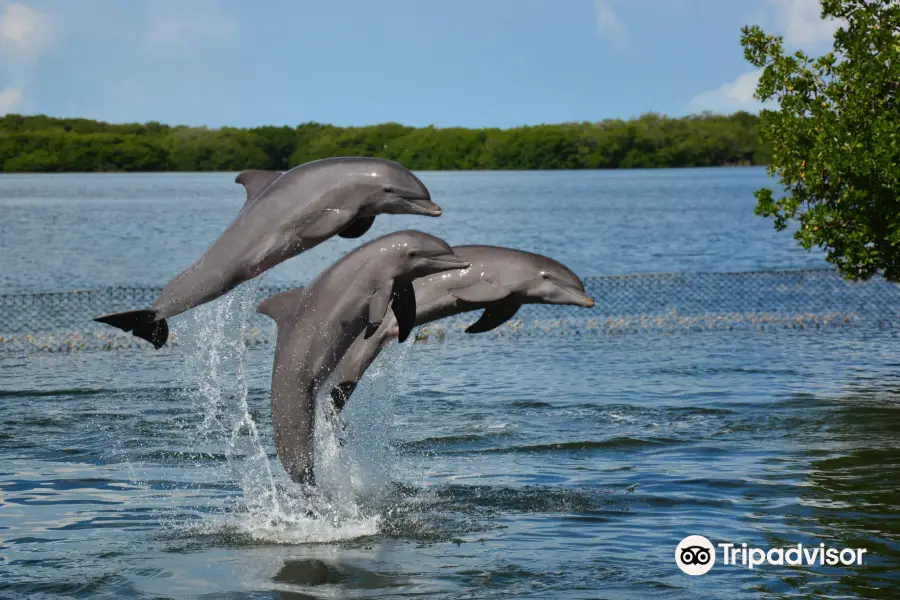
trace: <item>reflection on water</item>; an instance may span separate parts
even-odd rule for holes
[[[896,598],[898,566],[900,562],[900,489],[895,483],[900,480],[900,393],[895,389],[875,389],[853,393],[836,399],[826,422],[819,425],[828,435],[818,439],[810,439],[807,448],[809,460],[797,502],[804,510],[787,520],[793,530],[811,533],[831,546],[868,549],[863,565],[852,569],[834,568],[798,569],[784,580],[793,587],[814,586],[824,590],[829,584],[846,594],[861,593],[867,597]]]
[[[356,590],[388,588],[403,585],[395,576],[381,574],[347,564],[331,563],[316,559],[287,560],[271,580],[276,583],[302,587],[323,586],[331,585]]]

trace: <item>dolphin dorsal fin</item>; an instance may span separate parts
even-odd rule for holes
[[[246,190],[247,196],[246,202],[250,202],[254,198],[274,181],[281,176],[282,172],[256,169],[248,169],[238,174],[234,181],[244,186]]]
[[[272,296],[260,303],[256,311],[271,318],[278,324],[285,318],[293,313],[299,306],[306,288],[298,287]]]

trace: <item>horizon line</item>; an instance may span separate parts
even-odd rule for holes
[[[761,114],[743,110],[738,110],[731,113],[723,113],[711,111],[704,111],[675,116],[655,111],[647,111],[627,117],[609,117],[594,121],[587,120],[579,121],[545,122],[515,125],[507,127],[491,126],[439,125],[433,123],[428,125],[410,125],[395,121],[350,125],[340,125],[313,120],[297,122],[296,124],[263,124],[243,126],[225,125],[220,126],[180,124],[170,124],[155,120],[145,121],[108,121],[89,117],[67,116],[55,116],[44,113],[27,114],[10,112],[0,116],[0,120],[10,117],[26,119],[44,118],[61,121],[92,121],[96,123],[115,126],[140,125],[144,126],[153,124],[175,129],[179,128],[202,129],[213,131],[228,129],[250,130],[261,128],[288,128],[295,129],[302,126],[315,125],[345,129],[358,129],[391,125],[411,129],[425,129],[448,130],[456,129],[471,130],[493,130],[504,131],[536,127],[600,125],[611,122],[626,122],[639,120],[646,117],[654,117],[664,120],[684,120],[700,118],[732,118],[739,115],[745,115],[761,119]]]

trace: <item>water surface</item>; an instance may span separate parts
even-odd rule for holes
[[[891,597],[896,586],[900,539],[896,482],[900,477],[900,386],[894,329],[852,328],[630,335],[474,337],[393,347],[378,359],[345,411],[343,434],[323,425],[317,439],[322,492],[306,498],[287,482],[273,454],[269,405],[272,347],[244,351],[236,341],[242,316],[252,310],[253,285],[172,321],[185,343],[170,349],[60,354],[0,354],[0,597],[330,598],[334,597],[623,598]],[[824,266],[821,255],[797,249],[790,235],[753,216],[753,190],[767,182],[762,169],[710,170],[552,173],[423,173],[422,177],[446,212],[440,219],[381,217],[365,239],[405,226],[423,229],[455,243],[495,243],[550,254],[584,275],[669,271],[723,271]],[[195,259],[230,221],[244,199],[231,174],[4,176],[0,179],[0,291],[25,292],[123,285],[158,285]],[[799,543],[868,548],[866,563],[858,567],[715,568],[705,577],[689,578],[674,566],[674,547],[687,534],[767,548]],[[267,273],[265,283],[303,283],[358,242],[335,239]]]

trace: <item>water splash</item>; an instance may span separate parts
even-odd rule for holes
[[[331,385],[325,385],[317,406],[315,439],[316,477],[333,496],[345,502],[364,495],[370,502],[384,497],[392,490],[391,482],[398,480],[401,463],[392,445],[390,432],[393,426],[394,400],[392,393],[395,375],[401,371],[406,349],[391,348],[380,355],[370,368],[340,416],[335,412],[328,397]]]
[[[249,407],[245,355],[244,330],[254,309],[259,280],[238,287],[230,294],[191,311],[178,332],[186,338],[188,358],[183,367],[185,379],[190,382],[187,394],[202,418],[191,433],[199,443],[220,448],[224,445],[228,475],[236,481],[243,495],[240,505],[190,527],[191,532],[206,534],[234,534],[277,543],[308,543],[352,538],[376,534],[382,518],[379,510],[391,490],[398,463],[389,442],[393,401],[387,390],[398,359],[402,361],[405,351],[393,352],[394,360],[380,361],[366,384],[354,396],[356,406],[341,418],[334,413],[329,402],[317,402],[315,445],[317,486],[309,487],[290,482],[276,458],[273,462]]]
[[[250,512],[281,512],[277,491],[276,479],[268,459],[268,454],[248,405],[248,390],[245,363],[246,348],[243,329],[254,311],[260,279],[256,279],[242,285],[226,296],[196,308],[185,315],[183,336],[188,339],[187,349],[188,359],[183,363],[187,381],[193,382],[188,393],[202,420],[193,434],[202,442],[223,445],[227,466],[243,492],[243,503]]]
[[[393,519],[405,500],[398,498],[396,482],[406,466],[392,442],[391,432],[394,420],[394,392],[398,374],[403,372],[409,345],[399,346],[394,344],[372,366],[354,394],[353,399],[341,415],[336,414],[331,405],[326,384],[316,406],[314,443],[316,486],[312,488],[295,484],[283,476],[278,481],[276,494],[282,509],[269,513],[248,511],[245,515],[226,524],[224,531],[245,535],[252,539],[280,543],[301,543],[333,541],[374,535],[380,531],[385,522]]]

